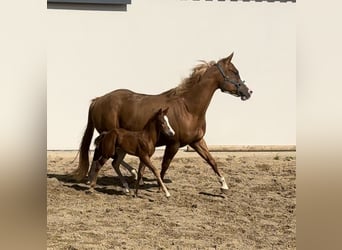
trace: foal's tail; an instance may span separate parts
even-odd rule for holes
[[[99,136],[95,138],[94,143],[96,148],[103,157],[108,158],[112,157],[115,153],[115,147],[117,139],[117,136],[115,132],[113,131],[107,132],[109,131],[103,131]]]
[[[88,115],[88,119],[87,126],[84,133],[80,146],[79,153],[79,163],[78,167],[72,174],[74,179],[78,181],[80,181],[87,175],[89,167],[89,149],[92,138],[94,131],[94,125],[91,117],[92,108],[94,103],[94,99],[89,108]]]
[[[99,148],[100,146],[100,144],[104,137],[107,133],[108,132],[102,132],[99,136],[94,139],[94,144],[96,148]]]

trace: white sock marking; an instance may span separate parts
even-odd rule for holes
[[[222,189],[228,190],[229,189],[225,181],[225,179],[222,175],[222,177],[219,177],[219,180],[222,185],[221,188]]]

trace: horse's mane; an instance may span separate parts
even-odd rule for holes
[[[200,59],[201,64],[196,65],[193,69],[192,72],[189,77],[183,79],[181,83],[178,86],[163,93],[161,94],[165,94],[169,96],[179,96],[184,93],[191,89],[194,85],[198,83],[203,75],[208,69],[210,67],[216,63],[215,61],[205,62],[207,61],[201,60]]]

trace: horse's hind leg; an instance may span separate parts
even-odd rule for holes
[[[137,171],[131,166],[123,160],[122,159],[121,165],[127,169],[131,174],[134,178],[134,180],[137,180],[138,176]]]
[[[120,164],[125,156],[126,154],[125,152],[121,151],[117,151],[115,154],[114,160],[112,162],[112,166],[119,177],[120,180],[124,188],[124,192],[129,193],[129,188],[128,184],[126,180],[123,176],[119,168]]]
[[[207,161],[207,162],[212,168],[219,178],[219,182],[220,182],[222,186],[221,187],[222,190],[228,190],[228,187],[225,181],[225,178],[220,174],[216,163],[214,159],[210,153],[204,139],[202,139],[189,145],[203,158],[203,159]]]
[[[97,161],[93,161],[91,167],[88,177],[88,179],[87,184],[91,186],[91,187],[95,187],[96,185],[98,173],[101,167],[100,162],[96,160]]]
[[[145,167],[145,166],[142,162],[141,160],[140,162],[138,172],[138,177],[135,184],[135,193],[136,197],[138,195],[138,191],[139,185],[140,184],[144,173]]]
[[[103,166],[108,159],[109,158],[101,157],[97,160],[93,161],[89,175],[89,178],[88,183],[92,188],[95,187],[96,184],[99,171]]]
[[[98,149],[96,148],[94,152],[93,158],[92,162],[91,167],[88,173],[88,177],[87,184],[92,186],[93,188],[96,184],[97,176],[99,171],[101,167],[100,163],[99,165],[99,160],[101,156],[101,155]]]

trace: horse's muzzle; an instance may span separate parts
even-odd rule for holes
[[[167,132],[167,135],[170,137],[174,136],[175,134],[176,133],[172,131],[168,131],[170,132]]]
[[[242,101],[248,100],[251,96],[251,94],[254,92],[250,90],[249,90],[247,94],[243,95],[242,93],[241,96],[240,95]]]

